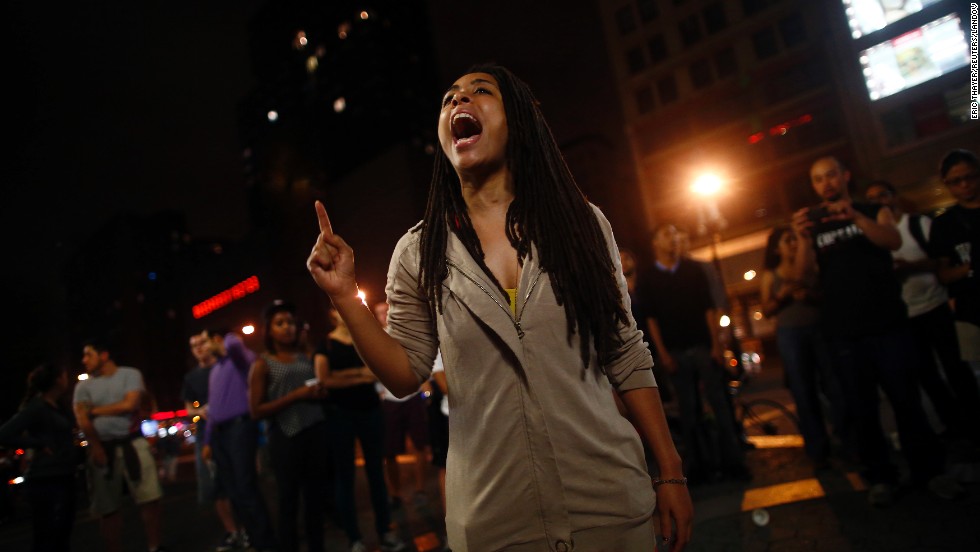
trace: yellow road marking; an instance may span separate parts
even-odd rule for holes
[[[746,511],[824,497],[829,492],[840,492],[844,490],[831,482],[830,489],[826,489],[819,479],[809,478],[791,482],[756,488],[748,489],[742,495],[741,510]],[[844,476],[851,488],[855,491],[863,491],[868,488],[857,472],[843,472]]]
[[[792,434],[788,435],[779,435],[747,436],[748,440],[760,449],[781,448],[802,448],[804,444],[802,436],[798,434]]]
[[[743,496],[741,507],[742,511],[746,511],[817,498],[825,496],[825,492],[819,481],[814,478],[746,490]]]

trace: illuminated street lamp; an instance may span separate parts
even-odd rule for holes
[[[716,195],[721,191],[722,181],[717,175],[707,173],[697,177],[691,186],[691,190],[696,194],[707,197],[712,197]]]
[[[715,233],[715,238],[720,238],[719,231],[727,225],[718,208],[717,198],[722,193],[723,181],[717,174],[705,173],[697,177],[689,187],[699,203],[697,229],[699,234],[706,234],[710,226]]]
[[[721,240],[720,232],[727,224],[718,207],[717,199],[723,188],[723,180],[714,173],[704,173],[695,178],[690,187],[692,193],[696,196],[695,200],[698,204],[697,219],[697,232],[701,235],[706,234],[710,229],[712,233],[712,259],[720,274],[721,268],[717,248],[718,244]]]
[[[711,248],[712,264],[714,265],[723,288],[725,284],[718,249],[721,239],[720,231],[727,225],[727,221],[723,218],[718,207],[717,197],[722,193],[723,183],[721,178],[715,174],[709,173],[704,173],[695,178],[690,187],[691,191],[698,206],[697,213],[697,232],[701,235],[706,234],[710,229],[712,233]],[[719,324],[720,328],[728,328],[731,324],[730,316],[724,315],[720,317]]]
[[[249,324],[242,327],[242,333],[245,335],[250,335],[254,333],[255,329],[254,325]]]

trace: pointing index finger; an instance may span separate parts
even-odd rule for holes
[[[320,230],[322,235],[329,236],[333,235],[332,226],[325,208],[321,202],[318,199],[315,203],[315,208],[317,215]]]

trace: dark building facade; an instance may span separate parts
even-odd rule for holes
[[[743,310],[743,330],[764,329],[753,275],[761,272],[765,237],[774,225],[787,222],[793,211],[817,200],[809,187],[808,170],[814,158],[834,154],[850,167],[859,185],[873,179],[890,179],[924,210],[949,200],[938,181],[935,168],[943,152],[955,147],[978,147],[980,125],[967,117],[969,66],[946,61],[945,73],[917,83],[895,62],[907,86],[886,97],[874,94],[866,81],[870,72],[888,61],[886,54],[868,55],[866,51],[877,46],[897,49],[925,26],[942,19],[945,33],[966,32],[970,16],[966,3],[947,0],[926,1],[923,10],[882,19],[883,28],[856,34],[852,26],[857,14],[884,10],[887,3],[870,0],[624,0],[600,3],[610,59],[615,72],[648,224],[669,219],[691,230],[695,257],[719,257],[729,292],[743,298],[734,307]],[[707,173],[721,182],[720,192],[708,199],[690,193],[692,184]]]

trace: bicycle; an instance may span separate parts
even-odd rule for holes
[[[748,383],[753,375],[761,372],[761,360],[757,353],[747,352],[742,352],[739,359],[742,366],[738,377],[729,382],[729,390],[735,410],[736,421],[742,429],[747,439],[752,442],[753,438],[780,436],[801,435],[799,418],[790,408],[778,401],[770,398],[760,397],[747,400],[739,400],[739,395],[742,387]]]

